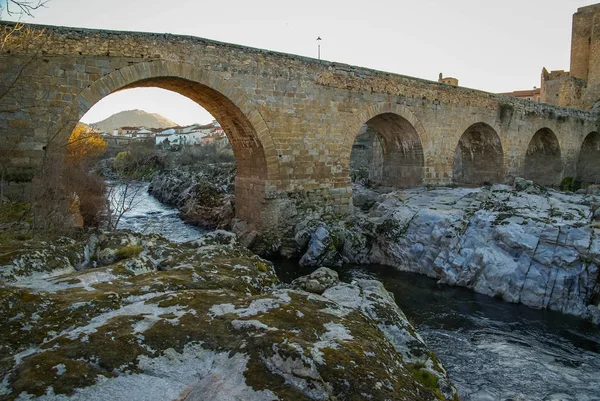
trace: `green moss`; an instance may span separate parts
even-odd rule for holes
[[[116,251],[115,256],[117,260],[121,260],[129,258],[136,256],[143,251],[143,247],[138,245],[128,245],[128,246],[121,248]]]
[[[113,376],[111,373],[102,371],[87,363],[81,360],[75,360],[67,359],[60,351],[48,351],[43,353],[35,355],[25,359],[24,363],[20,365],[15,376],[17,378],[12,383],[13,394],[17,395],[23,392],[34,395],[41,396],[45,394],[48,387],[52,387],[55,394],[62,394],[71,395],[76,388],[85,387],[94,384],[99,374],[108,374],[107,378]],[[63,365],[65,370],[62,375],[58,375],[57,366]]]
[[[437,377],[425,369],[424,365],[420,363],[406,365],[416,381],[422,384],[426,388],[432,390],[439,390],[439,382]]]
[[[560,186],[561,190],[567,192],[574,192],[582,188],[582,182],[573,178],[574,177],[566,177],[561,181]]]
[[[29,220],[30,204],[22,202],[12,202],[8,202],[0,203],[0,223],[6,223],[25,220]]]
[[[514,216],[514,214],[508,213],[499,213],[496,217],[496,218],[493,224],[496,225],[500,224],[501,225],[506,225],[511,223],[507,221],[504,221]]]
[[[261,272],[265,272],[265,273],[269,271],[270,270],[268,266],[264,263],[259,261],[256,264],[257,269]]]
[[[407,222],[402,226],[398,220],[391,218],[385,220],[379,225],[375,229],[377,234],[389,240],[396,240],[402,237],[408,228],[410,222]]]

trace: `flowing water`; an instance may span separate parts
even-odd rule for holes
[[[435,280],[416,274],[401,272],[386,266],[356,266],[348,265],[338,270],[341,279],[349,282],[355,279],[367,278],[380,280],[394,295],[397,303],[424,339],[445,365],[463,401],[585,401],[600,400],[600,329],[583,320],[554,312],[533,309],[522,305],[511,304],[458,287],[440,286]],[[276,260],[275,264],[281,279],[287,282],[312,271],[283,260]]]
[[[463,401],[600,401],[600,329],[582,320],[553,312],[537,310],[520,305],[509,304],[465,289],[437,285],[436,281],[419,275],[399,272],[390,267],[376,266],[345,266],[338,270],[343,281],[350,281],[359,278],[372,278],[380,280],[394,294],[396,301],[427,343],[443,362],[458,390]],[[179,218],[177,210],[162,204],[149,195],[144,187],[140,200],[131,212],[124,215],[118,227],[148,233],[159,233],[176,242],[188,241],[202,236],[206,231],[186,224]],[[276,269],[283,282],[291,282],[294,278],[312,272],[286,260],[274,260]]]
[[[123,185],[116,187],[115,195],[112,200],[113,208],[118,208],[118,204],[125,200],[125,204],[131,202],[131,210],[125,212],[119,222],[117,228],[122,229],[128,229],[138,232],[148,234],[160,234],[174,242],[184,242],[196,239],[200,237],[208,231],[199,227],[187,224],[180,219],[178,210],[176,208],[164,205],[148,193],[148,183],[136,183],[131,187],[126,189]],[[130,195],[135,195],[133,199],[127,199]]]

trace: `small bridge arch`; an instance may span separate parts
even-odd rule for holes
[[[596,184],[600,183],[600,133],[593,131],[586,136],[581,146],[577,161],[576,179],[585,183],[589,183]]]
[[[496,130],[489,124],[483,122],[479,122],[469,126],[461,136],[455,149],[453,161],[453,182],[462,184],[477,185],[502,182],[505,176],[504,155],[502,144],[499,136]]]
[[[347,135],[344,140],[343,150],[354,152],[354,146],[357,136],[371,133],[370,138],[374,139],[372,155],[366,155],[369,159],[370,180],[380,185],[399,188],[417,186],[423,184],[426,159],[423,142],[429,139],[423,126],[414,114],[406,106],[390,103],[383,103],[368,108],[359,113],[354,117],[346,130]],[[348,170],[352,154],[349,154],[347,160],[344,153],[342,162]]]
[[[523,170],[523,177],[543,185],[555,185],[559,184],[562,177],[563,166],[560,143],[554,131],[547,127],[544,127],[537,130],[529,142],[525,155]]]

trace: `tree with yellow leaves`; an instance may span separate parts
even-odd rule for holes
[[[101,156],[107,146],[107,142],[100,136],[100,133],[92,129],[88,126],[84,124],[78,123],[70,137],[67,146],[67,160],[69,164],[74,164],[79,165],[87,161],[92,161]]]

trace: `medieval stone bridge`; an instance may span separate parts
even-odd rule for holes
[[[264,227],[283,224],[300,203],[320,208],[330,215],[345,213],[351,203],[349,163],[354,141],[365,125],[381,137],[383,160],[380,177],[383,185],[398,186],[445,183],[480,184],[486,182],[505,182],[516,176],[525,176],[546,184],[557,184],[566,176],[576,176],[586,181],[600,182],[600,130],[597,116],[591,112],[557,107],[368,69],[185,36],[34,26],[44,31],[42,35],[8,41],[0,53],[0,145],[10,137],[20,137],[19,153],[10,160],[9,175],[24,177],[39,166],[52,141],[68,135],[82,116],[98,101],[113,92],[134,87],[159,87],[180,93],[199,103],[221,123],[232,145],[238,167],[236,180],[237,216]]]

